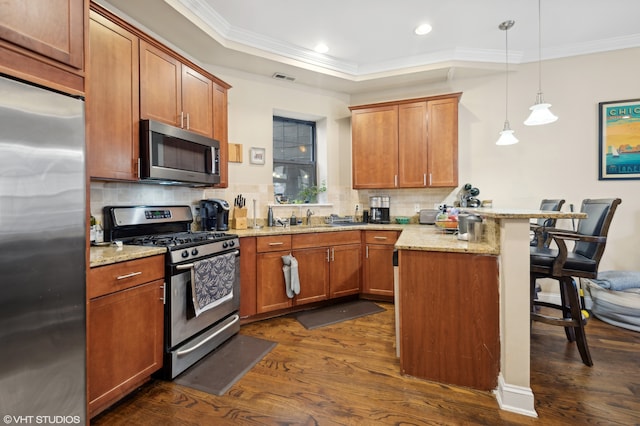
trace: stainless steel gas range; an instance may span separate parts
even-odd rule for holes
[[[240,247],[238,235],[204,231],[190,232],[193,215],[190,206],[106,206],[104,210],[105,240],[110,241],[121,240],[124,244],[166,247],[165,277],[166,285],[164,325],[165,325],[163,378],[174,378],[238,332],[240,328],[239,308],[240,304]],[[201,306],[202,289],[196,286],[202,278],[203,269],[210,283],[220,282],[208,296],[207,305]],[[217,263],[222,266],[218,270]]]

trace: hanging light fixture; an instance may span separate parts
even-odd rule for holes
[[[558,118],[550,110],[551,104],[545,103],[542,92],[541,75],[541,0],[538,0],[538,48],[539,52],[538,69],[539,84],[535,104],[530,107],[531,112],[528,118],[524,122],[525,125],[533,126],[534,125],[542,125],[555,122]]]
[[[505,31],[505,59],[506,75],[505,79],[506,83],[505,98],[505,118],[504,127],[496,144],[497,145],[511,145],[519,142],[517,138],[513,134],[513,130],[511,130],[508,118],[508,77],[509,73],[508,50],[508,31],[516,22],[512,20],[502,22],[499,26],[499,29]]]

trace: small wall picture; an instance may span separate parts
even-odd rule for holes
[[[599,180],[611,180],[640,179],[640,99],[604,102],[599,102]]]
[[[265,149],[263,148],[252,147],[250,150],[250,163],[253,164],[264,165],[265,163]]]

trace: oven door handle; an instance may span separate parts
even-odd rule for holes
[[[176,265],[176,269],[180,270],[184,270],[191,269],[194,267],[194,263],[188,263],[190,264]],[[234,253],[234,255],[238,256],[239,252],[237,249]]]
[[[239,317],[236,313],[231,317],[232,321],[227,324],[215,333],[208,337],[191,348],[176,352],[176,356],[181,356],[189,354],[219,335],[221,333],[239,321]]]

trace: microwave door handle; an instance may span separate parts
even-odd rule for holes
[[[218,159],[219,151],[216,147],[211,147],[211,162],[210,169],[212,172],[212,174],[219,174],[219,163]]]

